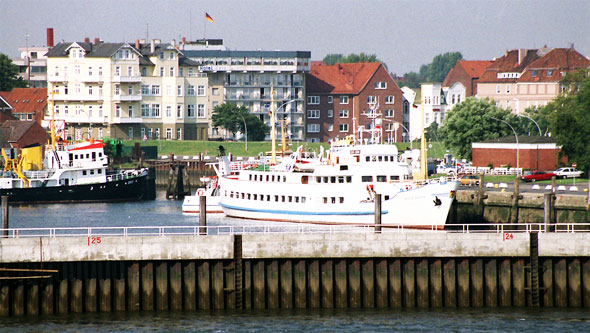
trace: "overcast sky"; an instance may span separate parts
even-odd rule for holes
[[[313,60],[320,60],[328,53],[364,53],[375,54],[386,63],[390,71],[400,75],[409,71],[418,71],[421,64],[429,63],[436,54],[459,50],[467,60],[483,60],[502,56],[507,49],[549,47],[568,47],[573,43],[576,50],[590,57],[590,0],[487,1],[483,0],[393,0],[387,1],[319,0],[235,0],[231,1],[167,0],[0,0],[0,52],[17,58],[19,47],[25,47],[27,34],[29,45],[46,45],[46,27],[54,27],[55,41],[81,41],[86,37],[92,38],[98,37],[107,42],[131,42],[139,38],[158,38],[165,42],[185,36],[189,39],[206,38],[221,38],[230,50],[290,50],[311,51]],[[205,11],[214,19],[215,23],[205,22]]]

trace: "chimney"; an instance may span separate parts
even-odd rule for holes
[[[526,56],[528,51],[528,49],[518,49],[518,64],[521,65],[522,63],[522,62]]]
[[[94,39],[94,44],[99,44],[100,42],[100,38],[96,37]]]
[[[182,44],[186,44],[186,37],[182,37]]]
[[[85,43],[90,43],[90,38],[89,37],[85,37],[84,40]]]
[[[135,48],[139,50],[140,48],[140,40],[138,39],[136,39],[135,44]]]
[[[176,43],[175,39],[172,39],[171,41],[171,45],[172,47],[176,47]]]
[[[150,53],[153,54],[155,53],[155,41],[153,40],[151,40],[150,45]]]
[[[54,45],[54,32],[53,28],[47,28],[47,46],[49,47],[53,47]]]

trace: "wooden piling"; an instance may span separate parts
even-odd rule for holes
[[[0,284],[0,317],[8,317],[10,314],[10,291],[9,284],[7,283],[2,283],[4,284]]]
[[[308,293],[307,291],[308,299],[308,308],[318,308],[321,306],[320,291],[320,275],[319,260],[315,259],[310,259],[307,269],[307,273],[308,281],[307,280],[308,288]]]
[[[268,309],[275,309],[279,308],[279,275],[278,260],[273,259],[268,261],[268,265],[266,268],[266,301]]]
[[[168,263],[165,261],[161,261],[156,263],[155,264],[155,288],[156,286],[155,295],[155,307],[157,311],[168,311]]]
[[[211,285],[212,299],[212,307],[217,310],[224,309],[224,280],[223,261],[217,261],[213,263],[212,273],[211,277],[212,277]]]
[[[235,260],[231,260],[224,264],[223,272],[224,290],[224,303],[225,309],[232,309],[230,310],[236,309],[236,282],[235,275],[236,271],[235,266]]]
[[[542,285],[544,289],[543,296],[543,307],[554,307],[554,299],[553,290],[554,292],[553,283],[553,260],[550,258],[544,258],[542,265],[543,268],[542,273]]]
[[[83,267],[83,262],[77,262],[70,265],[73,269],[70,274],[71,275],[70,284],[71,282],[70,291],[70,311],[73,313],[82,313],[84,308],[83,303],[83,280],[82,282],[83,275],[82,271]]]
[[[173,262],[169,263],[169,306],[171,310],[182,310],[182,269],[181,264],[178,260]]]
[[[519,203],[519,199],[523,198],[522,197],[519,193],[519,177],[520,176],[516,175],[514,181],[514,191],[512,195],[512,203],[510,213],[510,219],[509,223],[514,223],[512,224],[518,223]]]
[[[243,263],[244,268],[243,273],[243,309],[252,309],[252,261],[248,260]]]
[[[417,307],[422,308],[429,308],[429,280],[428,263],[428,259],[421,259],[417,262],[415,271],[416,275],[416,301]]]
[[[25,316],[25,295],[24,280],[20,280],[12,285],[11,306],[11,310],[12,316]],[[67,308],[67,303],[66,306]]]
[[[582,307],[582,299],[581,276],[581,266],[580,259],[576,258],[571,258],[567,264],[568,290],[568,307]]]
[[[154,276],[153,261],[141,262],[141,309],[145,311],[154,311]]]
[[[484,307],[484,282],[483,263],[483,259],[479,258],[476,258],[471,261],[470,270],[470,283],[471,305],[473,307]]]
[[[530,296],[530,305],[534,307],[540,307],[539,288],[539,268],[538,245],[538,232],[532,232],[529,234],[530,252]]]
[[[206,202],[206,196],[199,196],[199,205],[200,209],[199,214],[199,226],[202,228],[199,228],[199,234],[202,235],[206,235],[207,233],[207,227],[206,229],[207,223]]]
[[[283,309],[289,309],[293,308],[293,264],[292,260],[282,260],[280,264],[280,307]]]
[[[322,260],[320,268],[321,272],[321,278],[320,276],[321,285],[321,289],[320,293],[321,297],[321,308],[334,308],[334,283],[333,262],[330,258],[326,260]]]
[[[139,311],[141,307],[140,288],[140,271],[139,262],[130,262],[126,264],[127,274],[127,284],[126,288],[127,298],[127,309],[134,312]]]
[[[196,267],[195,261],[190,261],[182,263],[183,275],[182,285],[183,293],[183,306],[185,310],[190,311],[194,311],[197,309],[196,278]]]
[[[98,271],[96,262],[89,262],[83,264],[87,266],[84,268],[85,272],[85,300],[84,304],[85,308],[85,312],[97,312],[98,306]]]
[[[361,293],[361,275],[360,260],[355,259],[348,262],[348,284],[349,306],[351,308],[360,308],[362,304]]]
[[[553,269],[554,277],[553,285],[554,287],[554,305],[557,307],[567,307],[567,266],[566,259],[562,258],[555,260]]]
[[[457,289],[456,268],[456,264],[454,259],[447,259],[444,261],[443,272],[443,281],[444,307],[457,307],[457,295],[456,291]]]
[[[392,259],[388,264],[389,295],[389,303],[391,307],[396,308],[401,308],[403,304],[402,279],[402,274],[401,259]]]
[[[111,288],[111,262],[98,262],[99,272],[99,310],[102,312],[111,312],[111,295],[112,297]]]
[[[430,306],[433,308],[439,308],[443,306],[443,300],[442,267],[442,263],[441,259],[432,259],[429,264],[430,290]]]
[[[266,305],[265,298],[265,265],[264,260],[257,260],[253,261],[252,270],[252,289],[253,309],[265,309]]]
[[[25,309],[27,315],[39,315],[39,281],[31,281],[27,286],[25,293]]]
[[[362,308],[375,308],[375,292],[374,283],[375,279],[374,268],[374,261],[371,259],[363,259],[361,263],[361,290]]]
[[[210,272],[210,266],[208,261],[200,261],[197,266],[197,299],[198,309],[203,310],[207,310],[211,309],[211,305]]]
[[[69,312],[68,299],[68,281],[67,277],[68,271],[68,263],[61,263],[60,266],[61,266],[59,276],[58,283],[57,298],[57,312],[60,314],[66,314]]]
[[[113,262],[114,273],[113,271],[113,310],[120,312],[126,310],[126,302],[125,287],[126,289],[125,280],[125,274],[126,266],[124,261]]]
[[[416,306],[415,297],[415,264],[413,259],[405,259],[403,262],[402,285],[403,291],[403,303],[404,307],[409,308],[413,308]]]
[[[242,235],[234,235],[234,259],[233,263],[234,267],[233,276],[234,295],[233,296],[236,309],[243,309],[243,258],[242,239]]]
[[[464,258],[458,260],[457,267],[457,298],[459,307],[470,307],[470,276],[469,272],[470,268],[469,259]]]
[[[377,259],[375,263],[375,304],[377,308],[388,308],[388,293],[387,282],[388,278],[387,273],[387,259]]]
[[[582,305],[585,307],[590,308],[590,258],[586,258],[582,259],[581,267],[582,269],[582,281]]]
[[[374,223],[374,227],[375,233],[381,233],[382,212],[381,208],[382,202],[382,195],[376,192],[375,197],[375,210]]]
[[[498,271],[499,287],[499,305],[502,307],[508,307],[512,306],[512,282],[511,284],[512,269],[510,259],[502,259],[500,262],[499,273]]]
[[[9,219],[9,213],[8,196],[1,196],[1,203],[0,203],[2,210],[2,218],[1,216],[2,221],[1,228],[5,230],[2,231],[2,237],[8,237]]]
[[[336,308],[345,308],[348,306],[347,281],[347,263],[345,259],[336,259],[334,267],[334,302]]]
[[[494,257],[490,259],[486,259],[484,266],[484,282],[485,306],[490,307],[498,307],[498,282],[497,265],[497,261]]]
[[[306,293],[307,287],[306,280],[307,282],[306,271],[306,265],[305,260],[300,259],[295,261],[294,268],[294,290],[295,308],[306,308],[307,304],[307,297]]]
[[[42,284],[41,291],[41,315],[52,315],[54,312],[54,285],[55,279],[53,276],[47,280]],[[2,316],[3,300],[2,301],[3,289],[0,285],[0,316]],[[53,264],[51,262],[50,264],[49,268],[53,268]],[[8,308],[8,306],[5,307]]]

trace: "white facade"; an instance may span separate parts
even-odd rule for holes
[[[445,97],[443,92],[441,83],[425,83],[421,85],[421,102],[424,112],[424,127],[428,128],[432,123],[436,122],[439,126],[442,125],[445,114]]]
[[[43,88],[47,87],[47,58],[45,55],[50,48],[45,46],[39,47],[32,46],[32,47],[19,48],[20,58],[14,59],[11,61],[19,67],[19,76],[29,83],[29,88]]]

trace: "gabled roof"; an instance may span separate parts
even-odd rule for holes
[[[0,127],[0,131],[2,131],[7,142],[16,142],[20,140],[27,132],[33,125],[39,125],[35,122],[15,120],[6,120]]]
[[[13,108],[13,113],[33,113],[36,111],[44,111],[47,104],[47,88],[15,88],[9,92],[0,92],[0,96]]]
[[[479,82],[516,82],[517,78],[498,78],[497,73],[522,73],[527,66],[539,57],[538,53],[544,53],[543,49],[539,50],[535,49],[519,49],[506,51],[505,55],[497,59],[490,65],[486,69],[480,78]]]
[[[100,42],[95,44],[91,43],[83,42],[62,42],[53,47],[47,54],[47,57],[64,57],[68,56],[70,48],[78,46],[84,49],[86,53],[85,57],[110,57],[116,53],[119,49],[124,48],[128,48],[134,51],[136,54],[141,55],[140,52],[131,45],[127,43],[110,43]]]
[[[475,78],[479,78],[485,72],[486,68],[490,66],[494,62],[490,60],[459,60],[456,65],[462,68],[470,77]]]
[[[561,72],[567,72],[582,68],[588,68],[590,65],[590,60],[572,48],[554,48],[543,56],[532,62],[525,70],[518,80],[518,82],[558,82],[562,77]]]
[[[327,65],[322,62],[315,61],[311,63],[311,68],[306,80],[306,88],[308,92],[316,93],[339,94],[357,94],[362,91],[382,64],[377,62],[353,63],[343,63],[332,65]]]

